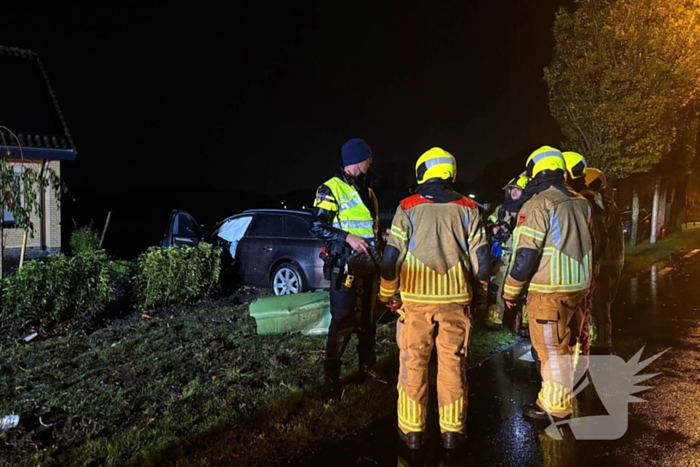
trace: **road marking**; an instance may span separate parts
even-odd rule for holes
[[[693,256],[699,252],[700,252],[700,249],[694,249],[683,257],[684,258],[689,258]]]
[[[672,271],[674,269],[670,267],[667,267],[663,269],[656,275],[661,276],[662,276]]]

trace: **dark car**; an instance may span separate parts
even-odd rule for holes
[[[279,209],[254,209],[228,217],[203,233],[201,227],[189,213],[177,209],[172,212],[168,230],[160,246],[184,245],[195,246],[201,241],[223,248],[222,270],[230,272],[235,281],[243,285],[271,288],[276,295],[304,292],[315,289],[327,289],[330,284],[323,277],[323,263],[319,256],[326,243],[313,237],[310,231],[312,216],[306,211]]]
[[[651,231],[651,213],[644,209],[639,208],[639,215],[637,239],[643,239],[649,236]],[[623,234],[626,243],[630,240],[632,225],[632,210],[625,210],[620,213],[623,227]]]

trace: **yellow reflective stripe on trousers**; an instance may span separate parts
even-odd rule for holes
[[[398,423],[400,428],[407,432],[422,432],[425,428],[426,412],[425,408],[409,397],[405,392],[400,384],[397,385],[398,393]]]
[[[538,398],[547,412],[553,413],[570,412],[572,403],[571,390],[560,384],[551,380],[543,382]]]
[[[440,427],[443,431],[454,432],[462,432],[464,429],[463,417],[464,411],[464,399],[461,397],[450,404],[439,408]]]

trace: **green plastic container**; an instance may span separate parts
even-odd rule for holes
[[[290,332],[300,332],[305,335],[326,335],[331,322],[329,292],[321,290],[313,292],[276,296],[262,297],[250,304],[249,311],[250,315],[256,320],[257,333],[261,335],[278,334]]]

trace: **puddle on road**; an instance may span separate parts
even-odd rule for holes
[[[618,295],[612,309],[614,353],[627,361],[643,347],[642,361],[670,347],[674,349],[641,372],[649,375],[662,370],[668,378],[682,379],[685,383],[677,388],[673,403],[667,402],[670,390],[646,392],[634,395],[650,402],[630,407],[629,429],[621,439],[608,441],[576,441],[568,427],[561,440],[555,440],[523,419],[519,407],[534,400],[539,389],[539,380],[529,351],[530,343],[526,341],[495,357],[469,372],[470,391],[467,426],[470,437],[464,447],[454,452],[446,452],[440,445],[436,405],[429,406],[428,435],[425,448],[417,452],[408,451],[397,438],[395,415],[380,421],[361,433],[325,450],[326,457],[317,457],[310,465],[395,465],[428,466],[515,465],[576,466],[602,462],[609,466],[646,465],[665,456],[679,456],[690,449],[688,439],[700,436],[700,424],[686,411],[681,392],[691,389],[690,394],[700,394],[700,377],[693,376],[698,384],[691,388],[686,384],[694,384],[687,377],[689,367],[700,367],[700,361],[693,363],[683,351],[700,338],[700,328],[696,328],[700,299],[700,289],[688,277],[691,270],[695,280],[700,274],[700,262],[693,261],[659,262],[646,272],[621,282]],[[607,413],[592,384],[577,397],[575,412],[588,415]],[[662,425],[663,418],[674,417],[676,427]],[[657,379],[649,382],[648,386],[655,387]],[[675,376],[670,370],[677,367],[679,371]],[[684,365],[678,364],[677,359],[683,359]],[[656,410],[657,415],[647,413],[651,410]],[[668,410],[658,409],[667,406]]]

